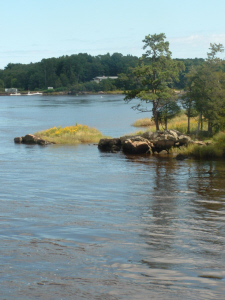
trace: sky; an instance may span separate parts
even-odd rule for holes
[[[40,61],[44,58],[56,57],[81,53],[87,53],[94,56],[117,52],[126,55],[134,55],[139,57],[145,52],[142,41],[146,35],[153,34],[165,33],[170,45],[173,58],[205,58],[211,43],[220,43],[225,45],[225,5],[224,0],[157,0],[80,0],[0,0],[0,69],[4,69],[8,63],[21,63],[25,64]],[[220,55],[221,59],[225,57],[225,52]]]

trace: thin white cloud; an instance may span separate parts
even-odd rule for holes
[[[210,46],[210,43],[220,43],[224,45],[225,45],[225,34],[216,34],[206,35],[196,34],[196,35],[173,37],[172,37],[168,39],[170,43],[170,47],[173,53],[173,57],[187,58],[190,57],[206,57],[208,50]],[[222,57],[225,55],[221,54],[218,56]]]
[[[213,34],[211,35],[194,35],[183,37],[175,37],[170,38],[170,43],[191,44],[195,44],[204,43],[204,44],[209,43],[221,43],[225,42],[225,34]]]

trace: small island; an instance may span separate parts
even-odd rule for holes
[[[69,126],[62,128],[61,126],[55,127],[32,134],[28,134],[22,137],[16,137],[14,140],[15,143],[34,144],[44,145],[51,144],[68,144],[73,145],[81,143],[97,143],[100,139],[104,137],[97,129],[86,126],[86,125],[77,124],[73,126]]]

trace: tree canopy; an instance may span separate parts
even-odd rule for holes
[[[209,52],[207,54],[207,58],[204,63],[197,67],[190,70],[187,76],[187,81],[186,92],[183,97],[182,102],[183,106],[187,111],[188,119],[193,117],[193,112],[198,112],[199,116],[199,126],[203,119],[208,122],[208,131],[211,135],[213,128],[221,128],[225,116],[224,112],[225,104],[225,74],[223,71],[224,61],[218,58],[217,57],[218,52],[223,52],[224,48],[222,44],[210,44]],[[189,124],[188,126],[188,134],[189,132]]]
[[[149,111],[149,107],[144,107],[143,104],[152,103],[152,112],[157,131],[159,128],[159,124],[160,112],[163,111],[163,107],[168,105],[170,101],[174,101],[174,96],[173,83],[179,80],[179,73],[184,69],[184,65],[181,61],[172,60],[171,55],[172,54],[169,48],[169,42],[165,41],[166,37],[164,33],[145,36],[143,49],[147,49],[139,61],[139,65],[132,70],[135,77],[138,83],[138,88],[132,90],[127,92],[124,100],[128,102],[137,97],[141,102],[132,108],[142,111]]]

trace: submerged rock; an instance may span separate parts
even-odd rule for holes
[[[15,143],[22,143],[22,137],[15,137],[14,140]]]
[[[119,138],[115,138],[111,139],[105,138],[106,139],[101,139],[98,144],[98,148],[102,151],[109,152],[117,152],[121,150],[121,140]]]
[[[184,155],[180,153],[181,154],[179,154],[174,158],[177,160],[183,160],[188,158],[188,156],[186,155]]]

